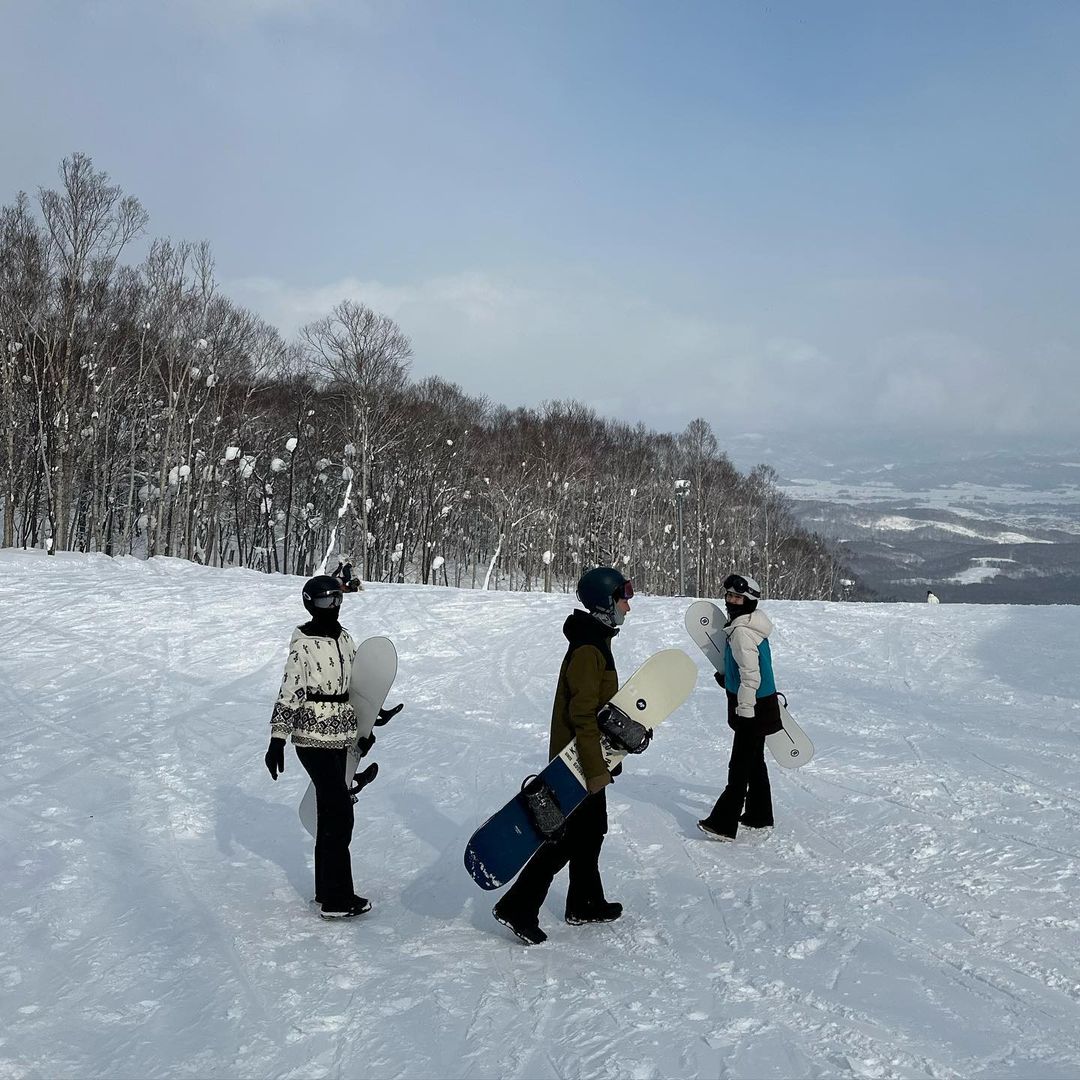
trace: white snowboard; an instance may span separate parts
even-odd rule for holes
[[[669,649],[657,653],[647,659],[618,690],[609,703],[643,726],[651,730],[683,704],[689,697],[697,681],[699,668],[683,650]],[[582,785],[586,787],[586,778],[579,757],[576,739],[563,749],[559,755]],[[626,755],[602,734],[601,744],[606,764],[609,770],[615,767]]]
[[[696,601],[687,610],[684,621],[687,631],[719,673],[724,671],[724,656],[726,641],[724,630],[727,621],[723,610],[710,601]],[[808,763],[814,755],[814,745],[792,717],[786,706],[786,697],[780,693],[780,713],[783,729],[766,737],[765,743],[777,764],[786,768],[797,768]]]
[[[787,708],[786,696],[779,693],[780,713],[783,730],[766,737],[766,744],[778,765],[787,768],[797,768],[809,762],[814,757],[814,746],[805,733],[792,717]]]
[[[392,641],[384,636],[365,639],[358,647],[350,673],[349,698],[358,719],[358,740],[370,735],[397,673],[397,653]],[[316,834],[316,800],[314,786],[310,782],[299,807],[299,816],[304,827],[313,838]],[[347,754],[346,779],[350,786],[359,764],[360,758],[358,746],[354,743]]]

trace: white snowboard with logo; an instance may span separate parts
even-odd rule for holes
[[[349,698],[358,719],[358,740],[369,736],[397,674],[397,651],[392,641],[385,637],[374,637],[365,640],[358,646],[350,674]],[[299,808],[300,820],[312,838],[316,836],[316,801],[314,785],[309,783]],[[346,780],[350,785],[359,765],[360,759],[358,746],[355,742],[347,755]]]
[[[724,657],[726,642],[724,627],[727,621],[723,609],[710,601],[703,600],[694,602],[687,610],[684,621],[687,631],[719,673],[724,673]],[[780,713],[783,729],[766,737],[766,745],[778,765],[787,768],[796,768],[806,764],[812,759],[814,752],[813,744],[793,718],[787,708],[786,695],[780,694]]]
[[[678,649],[666,649],[648,658],[617,691],[608,704],[621,710],[624,714],[651,730],[680,707],[690,696],[698,677],[697,666],[686,653]],[[584,787],[587,779],[581,763],[576,739],[561,751],[559,755]],[[612,769],[627,755],[601,733],[601,744],[607,769]]]

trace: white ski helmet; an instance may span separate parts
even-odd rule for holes
[[[738,605],[725,604],[731,617],[737,614],[749,614],[755,610],[761,597],[761,588],[755,580],[747,575],[737,573],[733,573],[726,578],[724,582],[725,599],[728,594],[738,595],[744,599]]]

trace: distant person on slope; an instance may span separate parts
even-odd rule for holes
[[[303,587],[302,599],[311,619],[293,630],[283,680],[272,714],[270,743],[264,761],[274,781],[284,770],[284,745],[291,736],[297,756],[316,789],[317,829],[315,848],[315,900],[320,904],[323,919],[352,918],[371,909],[370,902],[354,893],[349,847],[354,825],[353,804],[347,781],[347,749],[358,736],[357,719],[347,693],[357,645],[337,620],[343,594],[339,580],[325,574],[310,579]]]
[[[939,598],[934,594],[932,590],[928,589],[926,596],[926,603],[931,604],[939,604],[940,602]]]
[[[567,821],[563,838],[545,843],[521,871],[513,885],[493,909],[493,916],[526,944],[539,944],[547,938],[539,926],[539,912],[555,875],[569,863],[569,879],[564,919],[571,925],[610,922],[622,916],[622,904],[606,900],[597,862],[608,826],[605,787],[613,781],[604,761],[596,712],[613,697],[618,688],[618,678],[610,645],[629,611],[633,585],[615,568],[601,567],[588,571],[578,582],[577,597],[587,610],[573,610],[562,627],[569,644],[559,674],[550,727],[549,759],[556,757],[575,737],[589,793]]]
[[[339,581],[344,592],[357,592],[363,590],[363,585],[359,578],[355,576],[352,565],[351,556],[344,554],[339,559],[337,567],[332,576]]]
[[[736,573],[728,576],[724,583],[728,621],[725,626],[724,672],[714,676],[727,695],[727,722],[734,732],[726,787],[708,816],[698,822],[698,827],[711,838],[723,841],[735,840],[740,822],[750,828],[771,828],[774,823],[770,784],[764,754],[766,736],[782,730],[782,725],[768,637],[774,627],[767,615],[757,607],[761,596],[760,586],[749,576]]]

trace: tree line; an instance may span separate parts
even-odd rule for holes
[[[590,565],[616,564],[646,593],[716,595],[726,574],[735,566],[756,576],[771,597],[831,599],[847,594],[851,578],[824,540],[800,527],[767,466],[742,474],[731,464],[705,420],[697,419],[678,435],[604,418],[577,401],[550,401],[537,408],[506,408],[437,377],[412,380],[410,340],[390,318],[347,300],[291,340],[220,292],[209,245],[147,239],[148,214],[82,153],[62,162],[59,187],[21,195],[0,211],[0,412],[4,416],[2,545],[175,558],[307,576],[344,553],[366,580],[532,590],[567,590]],[[145,255],[134,265],[127,257],[138,244]]]

